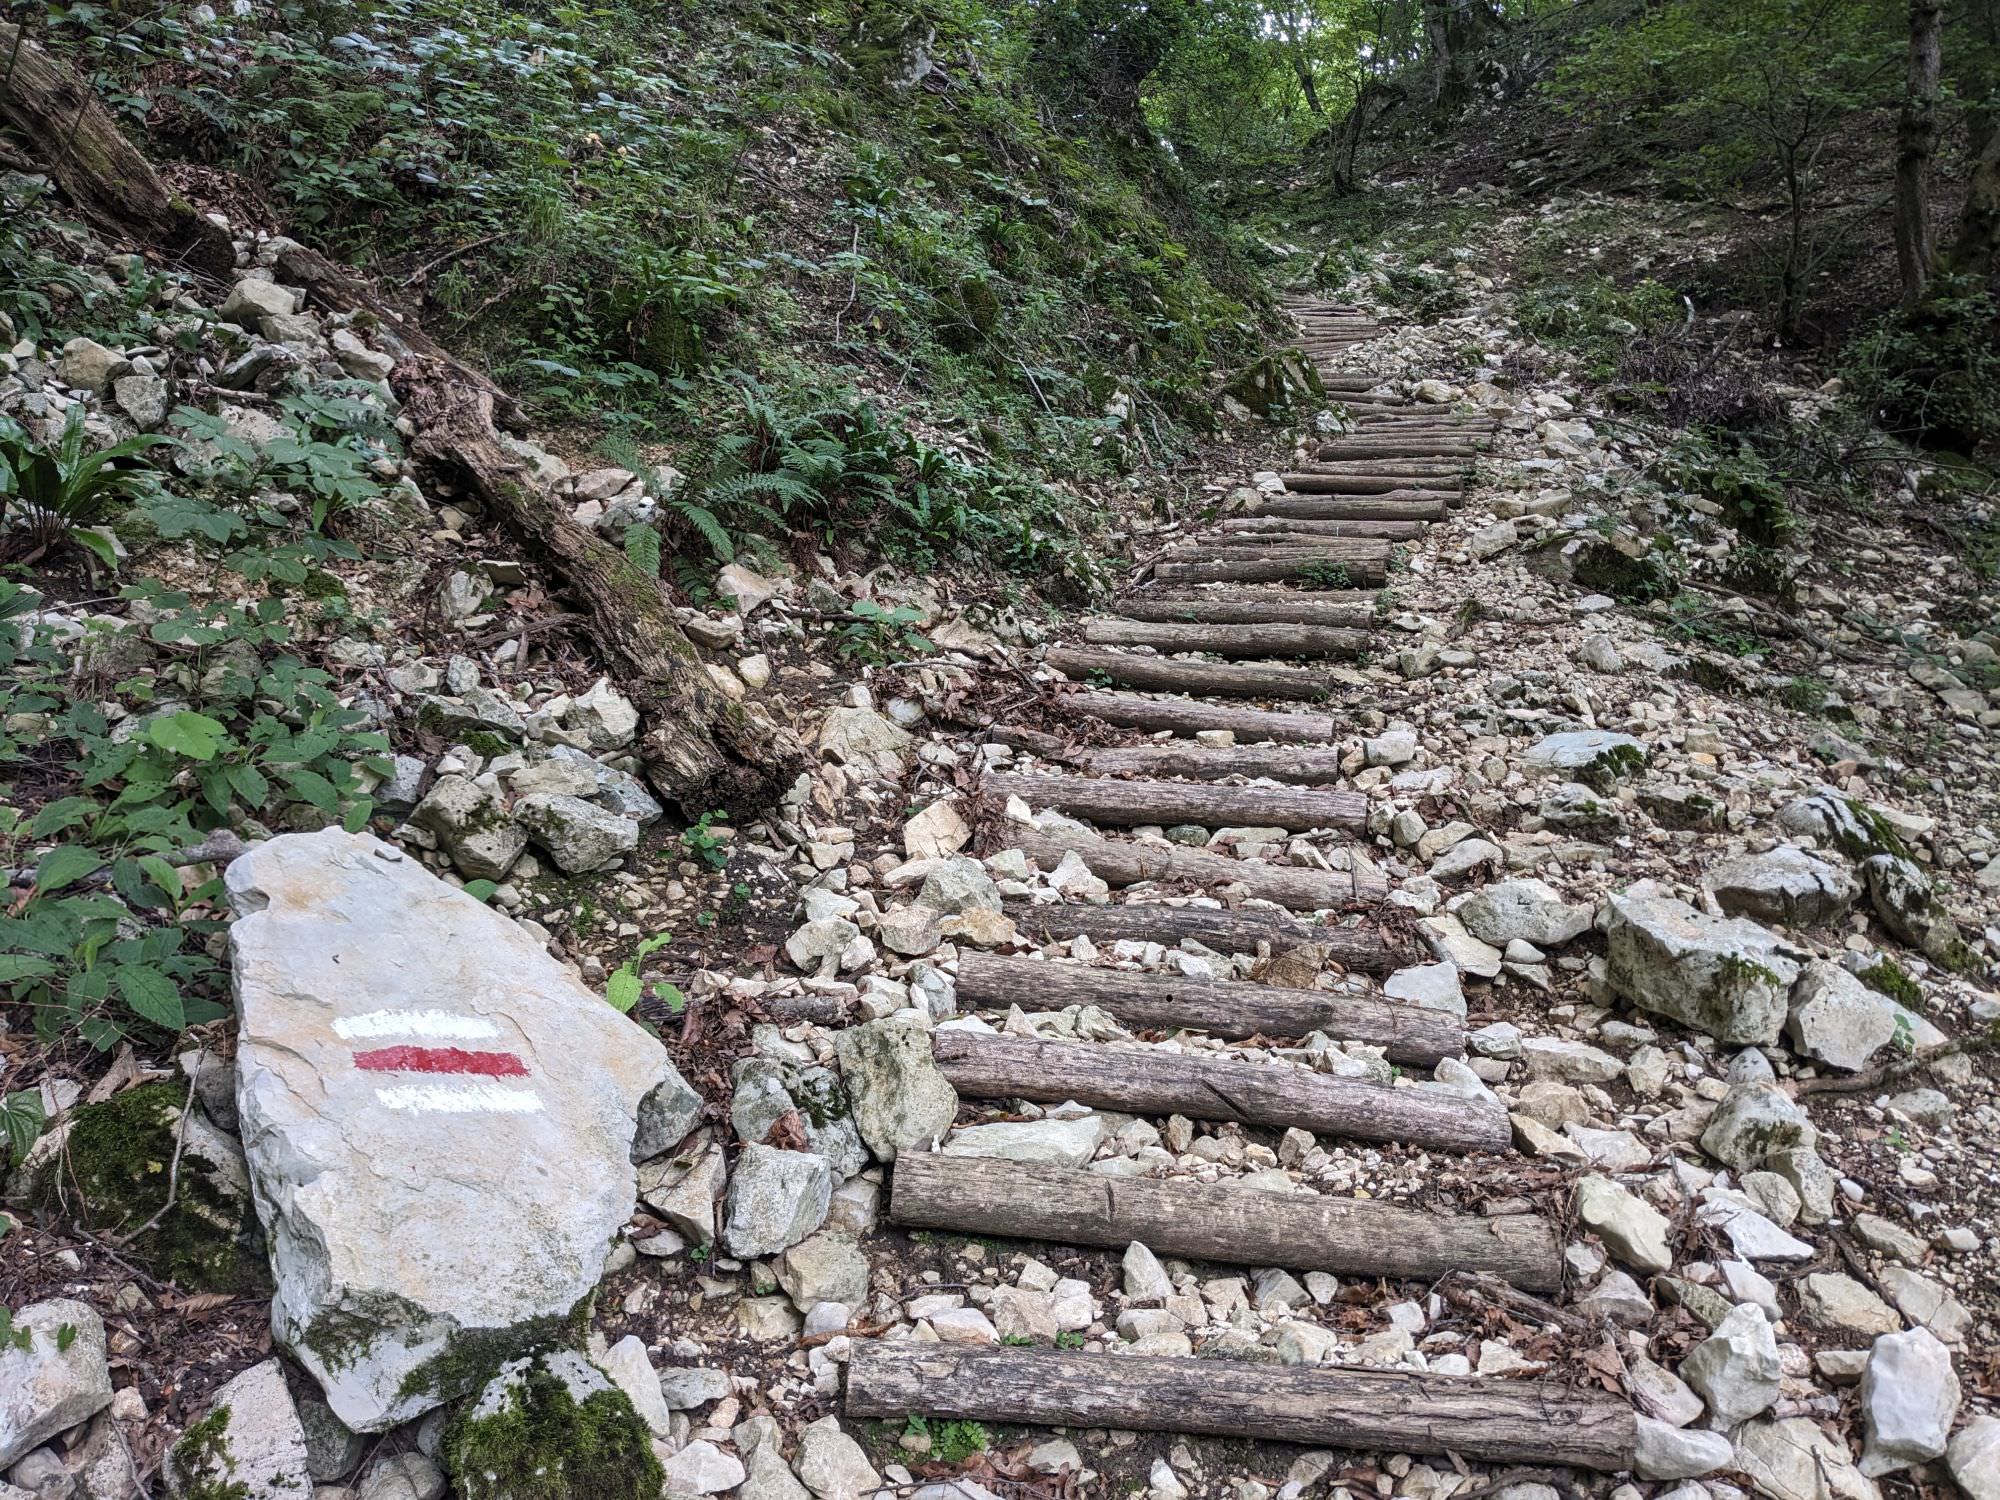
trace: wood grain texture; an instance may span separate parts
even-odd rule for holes
[[[1145,646],[1165,652],[1199,652],[1226,657],[1353,658],[1369,650],[1376,637],[1364,630],[1294,623],[1247,624],[1167,623],[1099,617],[1084,621],[1083,636],[1091,645],[1120,647]]]
[[[1086,821],[1121,826],[1199,824],[1205,827],[1277,827],[1292,831],[1333,828],[1354,832],[1366,827],[1367,797],[1359,792],[1212,785],[1204,783],[1015,774],[988,772],[980,783],[982,794],[1001,799],[1018,796],[1034,808],[1053,807]]]
[[[1387,880],[1370,865],[1357,871],[1330,871],[1278,865],[1138,841],[1113,840],[1081,831],[1033,828],[1021,823],[1008,823],[999,837],[1001,845],[1021,849],[1043,869],[1053,870],[1067,852],[1075,852],[1093,873],[1115,887],[1156,880],[1204,888],[1222,885],[1238,885],[1247,893],[1297,911],[1340,910],[1373,905],[1387,898]]]
[[[1045,655],[1045,664],[1077,682],[1101,677],[1121,685],[1155,691],[1173,691],[1226,696],[1313,701],[1332,692],[1332,680],[1323,672],[1311,669],[1215,663],[1097,649],[1052,647]]]
[[[1340,724],[1327,713],[1273,711],[1215,703],[1182,697],[1155,698],[1135,694],[1093,690],[1063,694],[1058,703],[1068,710],[1122,726],[1187,735],[1210,729],[1226,729],[1245,741],[1271,741],[1288,744],[1330,744],[1340,732]]]

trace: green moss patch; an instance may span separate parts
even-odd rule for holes
[[[238,1465],[226,1441],[231,1408],[225,1405],[216,1407],[190,1426],[172,1449],[170,1459],[175,1482],[174,1493],[182,1500],[249,1500],[250,1492],[247,1482],[231,1478]]]
[[[255,1223],[248,1194],[225,1191],[211,1165],[183,1147],[172,1207],[163,1212],[175,1174],[176,1134],[187,1105],[186,1085],[165,1082],[138,1087],[77,1111],[61,1149],[38,1175],[32,1193],[39,1206],[67,1213],[91,1231],[128,1236],[159,1216],[130,1246],[158,1277],[190,1290],[266,1292],[271,1286],[264,1258],[255,1243]]]
[[[457,1419],[446,1432],[442,1454],[460,1500],[658,1500],[665,1479],[651,1448],[647,1429],[624,1394],[612,1388],[596,1389],[578,1400],[568,1382],[539,1362],[510,1377],[507,1389],[498,1399],[485,1398]]]

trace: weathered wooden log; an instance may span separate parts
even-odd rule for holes
[[[1331,828],[1354,832],[1366,827],[1368,802],[1359,792],[1244,786],[1162,780],[1121,780],[1092,776],[1039,776],[988,771],[979,784],[982,794],[1003,800],[1017,796],[1034,808],[1052,807],[1080,819],[1111,826],[1196,824],[1206,827],[1276,827],[1294,831]]]
[[[1187,740],[1153,745],[1110,747],[1085,747],[1063,754],[1064,762],[1098,776],[1183,777],[1214,781],[1236,776],[1265,777],[1301,784],[1331,784],[1341,779],[1342,752],[1332,747],[1264,745],[1258,746],[1209,746]],[[992,737],[1004,739],[1004,731],[995,730]]]
[[[1310,1192],[1279,1194],[1184,1179],[1150,1180],[1011,1161],[900,1152],[893,1168],[890,1211],[893,1222],[908,1227],[1119,1248],[1141,1241],[1157,1254],[1236,1264],[1431,1281],[1453,1270],[1489,1271],[1532,1292],[1559,1288],[1562,1269],[1558,1238],[1547,1221],[1527,1215],[1484,1218],[1423,1212],[1367,1199],[1337,1199]]]
[[[63,61],[51,55],[13,24],[0,23],[0,122],[17,134],[83,217],[116,237],[125,237],[214,278],[227,279],[234,273],[234,249],[228,232],[206,219],[196,206],[166,184],[147,159],[124,135],[91,86]]]
[[[1341,390],[1329,387],[1329,395],[1335,404],[1364,409],[1382,407],[1397,407],[1405,404],[1406,398],[1391,393],[1378,393],[1367,390]]]
[[[1091,872],[1115,887],[1150,881],[1180,883],[1201,888],[1233,884],[1255,898],[1266,899],[1296,911],[1343,910],[1375,904],[1388,896],[1386,879],[1362,858],[1349,870],[1326,871],[1274,864],[1136,841],[1118,841],[1075,830],[1043,830],[1010,821],[996,837],[995,847],[1019,848],[1045,870],[1054,870],[1066,853],[1075,852]]]
[[[1300,548],[1313,549],[1329,538],[1355,539],[1360,538],[1404,542],[1415,540],[1423,534],[1427,523],[1410,520],[1368,520],[1349,518],[1321,519],[1315,527],[1294,528],[1290,518],[1267,517],[1258,528],[1223,532],[1210,539],[1216,549],[1254,547],[1265,553]]]
[[[1366,997],[1240,981],[1201,981],[1175,975],[1143,973],[1046,960],[970,954],[962,959],[957,998],[962,1008],[1003,1012],[1016,1005],[1026,1011],[1051,1011],[1092,1004],[1134,1029],[1165,1032],[1190,1030],[1229,1040],[1253,1037],[1302,1038],[1318,1030],[1335,1039],[1383,1047],[1391,1061],[1417,1067],[1433,1067],[1443,1058],[1463,1055],[1463,1024],[1450,1012]]]
[[[1255,954],[1266,949],[1275,956],[1306,945],[1321,950],[1325,962],[1350,972],[1385,974],[1419,961],[1415,950],[1403,936],[1387,934],[1364,918],[1357,924],[1319,925],[1258,908],[1220,909],[1183,904],[1126,901],[1104,904],[1009,900],[1005,910],[1022,934],[1047,943],[1083,935],[1101,943],[1129,940],[1158,942],[1170,947],[1190,938],[1217,952]],[[1247,997],[1218,1006],[1222,1013],[1194,1023],[1165,1017],[1144,1024],[1168,1027],[1190,1024],[1219,1036],[1290,1035],[1283,1029],[1307,1019],[1251,1016],[1240,1009]],[[1393,1049],[1396,1037],[1409,1037],[1404,1017],[1419,1008],[1398,1005],[1378,1020],[1387,1030],[1376,1034]],[[1364,1021],[1350,1018],[1340,1024],[1359,1027]],[[1253,987],[1265,994],[1279,993],[1261,985]],[[1304,1029],[1333,1029],[1315,1022]],[[1359,1041],[1360,1032],[1343,1032]],[[1369,1007],[1388,1003],[1365,1001]],[[969,955],[961,966],[975,962]]]
[[[1148,1116],[1242,1122],[1281,1131],[1295,1128],[1331,1138],[1392,1143],[1455,1153],[1502,1153],[1510,1148],[1513,1130],[1505,1107],[1440,1090],[1334,1077],[1291,1062],[1264,1063],[1147,1047],[1128,1047],[980,1034],[956,1028],[933,1033],[934,1060],[961,1097],[1055,1103],[1071,1100],[1090,1107]]]
[[[1462,488],[1462,483],[1454,478],[1448,483],[1443,475],[1381,476],[1301,472],[1282,475],[1287,492],[1294,494],[1362,494],[1390,498],[1428,498]],[[1279,497],[1265,497],[1264,505]]]
[[[1066,709],[1126,727],[1191,735],[1210,729],[1227,730],[1247,742],[1266,740],[1290,744],[1330,744],[1339,731],[1335,720],[1328,714],[1262,710],[1207,702],[1189,698],[1160,698],[1105,691],[1065,693],[1059,701]]]
[[[1076,648],[1051,648],[1044,657],[1047,665],[1078,681],[1102,678],[1122,685],[1154,691],[1185,692],[1227,696],[1312,701],[1326,696],[1332,689],[1331,680],[1322,672],[1298,668],[1239,665]]]
[[[1084,640],[1101,646],[1148,646],[1167,652],[1197,651],[1225,657],[1355,657],[1370,649],[1374,637],[1362,630],[1294,623],[1221,625],[1205,623],[1183,624],[1099,617],[1084,621]]]
[[[1153,578],[1164,582],[1187,583],[1230,582],[1290,582],[1333,589],[1381,586],[1387,579],[1387,559],[1332,558],[1291,554],[1276,557],[1210,561],[1159,561],[1153,565]]]
[[[1180,1433],[1289,1442],[1307,1447],[1445,1456],[1499,1464],[1561,1465],[1610,1473],[1630,1471],[1636,1459],[1636,1419],[1628,1404],[1587,1387],[1373,1370],[1275,1365],[1259,1362],[962,1346],[906,1341],[856,1341],[846,1369],[845,1411],[850,1417],[901,1419],[910,1415],[965,1421]]]
[[[1370,629],[1379,622],[1374,601],[1365,598],[1351,603],[1324,595],[1303,594],[1288,596],[1282,591],[1260,591],[1256,596],[1167,592],[1127,595],[1115,602],[1122,616],[1137,620],[1165,623],[1246,624],[1296,624],[1336,628]]]
[[[1455,492],[1422,499],[1400,498],[1422,493],[1417,491],[1397,491],[1379,495],[1313,494],[1301,497],[1274,496],[1250,516],[1230,518],[1229,522],[1253,522],[1265,517],[1307,522],[1359,517],[1424,521],[1440,521],[1463,498]]]
[[[788,734],[721,694],[681,630],[658,579],[645,574],[622,551],[573,520],[566,509],[530,478],[524,465],[501,445],[493,424],[493,395],[485,386],[470,384],[441,360],[419,355],[400,361],[392,377],[418,435],[413,449],[420,458],[458,471],[520,546],[548,568],[560,586],[582,605],[587,630],[603,662],[643,716],[639,751],[651,785],[691,817],[719,808],[747,811],[767,805],[795,780],[805,756]]]
[[[1430,457],[1476,458],[1480,450],[1478,446],[1458,440],[1412,439],[1359,440],[1325,445],[1317,451],[1321,459],[1402,459]]]
[[[1365,371],[1326,370],[1320,372],[1322,383],[1330,391],[1357,392],[1367,392],[1389,383],[1390,378]]]
[[[1368,477],[1394,477],[1402,479],[1462,479],[1471,465],[1452,459],[1418,458],[1405,460],[1309,460],[1300,472]],[[1444,484],[1426,483],[1421,488],[1446,488]]]

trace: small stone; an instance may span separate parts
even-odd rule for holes
[[[86,1422],[113,1400],[105,1331],[100,1316],[84,1302],[58,1298],[24,1307],[12,1320],[17,1333],[25,1334],[26,1348],[17,1343],[0,1350],[0,1470],[6,1469],[31,1450],[63,1432]]]
[[[1843,1273],[1817,1272],[1805,1276],[1798,1284],[1800,1312],[1809,1322],[1830,1333],[1843,1337],[1874,1338],[1902,1330],[1899,1314],[1867,1287]]]
[[[947,798],[934,803],[907,821],[902,828],[902,839],[906,857],[912,859],[944,858],[956,854],[971,838],[971,829],[959,812],[954,799]]]
[[[1680,1375],[1703,1396],[1708,1406],[1710,1426],[1724,1431],[1767,1410],[1777,1399],[1782,1372],[1776,1341],[1764,1311],[1752,1304],[1735,1307],[1707,1340],[1691,1351],[1681,1366]]]
[[[956,1130],[943,1147],[944,1156],[984,1157],[1078,1168],[1087,1165],[1095,1154],[1103,1133],[1103,1120],[1092,1113],[1075,1119],[1050,1119],[971,1126]]]
[[[242,1372],[216,1391],[208,1406],[209,1417],[191,1428],[168,1454],[165,1467],[174,1493],[191,1498],[225,1490],[235,1500],[285,1500],[311,1488],[305,1435],[278,1361],[271,1359]]]
[[[741,1461],[706,1439],[697,1439],[688,1443],[666,1461],[663,1467],[666,1491],[678,1495],[707,1495],[734,1488],[744,1480],[745,1470]]]
[[[1971,1419],[1949,1442],[1946,1454],[1947,1466],[1954,1480],[1971,1500],[2000,1500],[2000,1417],[1980,1415]]]
[[[880,1487],[881,1478],[869,1462],[859,1444],[841,1430],[837,1417],[827,1416],[805,1426],[800,1435],[795,1468],[798,1477],[819,1500],[860,1500]]]
[[[1645,1415],[1636,1416],[1637,1436],[1633,1469],[1642,1480],[1664,1481],[1696,1478],[1732,1466],[1735,1452],[1729,1437],[1721,1432],[1675,1427]]]
[[[1577,1213],[1582,1222],[1597,1232],[1614,1254],[1642,1272],[1665,1272],[1673,1263],[1667,1239],[1669,1224],[1663,1215],[1618,1183],[1603,1176],[1587,1176],[1577,1186]]]
[[[1866,1442],[1859,1466],[1863,1474],[1874,1478],[1922,1463],[1943,1453],[1962,1397],[1949,1350],[1927,1329],[1884,1335],[1875,1341],[1860,1387]]]
[[[731,1254],[745,1258],[774,1254],[806,1238],[825,1221],[832,1188],[832,1173],[826,1158],[813,1153],[787,1151],[759,1143],[746,1145],[737,1161],[727,1194],[724,1241]]]

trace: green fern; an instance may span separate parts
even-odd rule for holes
[[[730,532],[712,510],[701,504],[686,499],[670,498],[667,503],[673,513],[684,520],[703,537],[719,561],[726,563],[733,560],[736,550],[734,540]]]
[[[662,559],[662,545],[659,530],[651,524],[642,523],[629,526],[624,535],[623,544],[626,557],[647,576],[656,578],[660,575]]]

